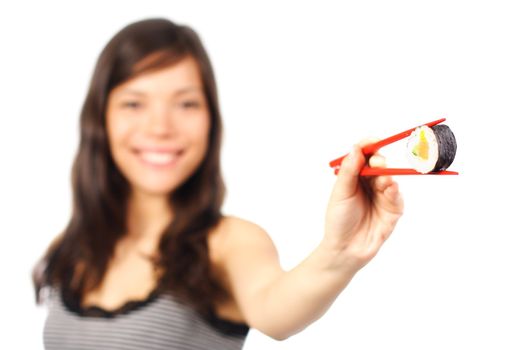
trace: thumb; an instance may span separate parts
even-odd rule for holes
[[[354,196],[358,189],[360,172],[365,163],[365,157],[363,156],[361,147],[357,145],[354,145],[352,151],[344,158],[338,171],[337,179],[332,192],[332,200],[338,201],[347,199]]]

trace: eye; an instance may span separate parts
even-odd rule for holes
[[[137,109],[141,107],[142,105],[140,102],[136,101],[126,101],[122,103],[121,106],[126,109]]]
[[[187,109],[195,109],[200,107],[200,102],[195,100],[186,100],[188,101],[184,101],[180,104],[182,108]]]

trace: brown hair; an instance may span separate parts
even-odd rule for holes
[[[41,292],[44,287],[56,287],[80,299],[83,294],[96,288],[101,282],[117,242],[126,232],[126,211],[130,188],[129,184],[115,164],[110,153],[105,120],[105,114],[109,92],[118,85],[144,72],[162,68],[175,63],[188,56],[194,58],[199,66],[211,119],[207,154],[198,169],[170,195],[171,209],[177,214],[164,231],[159,244],[159,256],[154,262],[161,273],[159,278],[158,288],[182,298],[193,305],[197,311],[206,316],[213,315],[213,303],[225,295],[225,291],[212,275],[207,243],[208,232],[220,221],[225,188],[220,169],[220,149],[222,129],[215,79],[210,61],[197,34],[187,26],[175,24],[166,19],[148,19],[128,25],[114,36],[100,54],[80,116],[80,142],[72,171],[73,209],[71,218],[63,233],[51,244],[46,253],[34,269],[33,276],[37,302],[42,302]]]

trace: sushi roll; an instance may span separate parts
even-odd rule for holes
[[[445,170],[452,164],[455,156],[457,147],[456,140],[454,135],[448,126],[442,124],[431,127],[426,126],[426,125],[416,128],[408,138],[407,148],[409,160],[415,170],[421,173],[427,173]]]

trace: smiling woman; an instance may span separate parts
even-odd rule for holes
[[[243,342],[247,326],[218,318],[218,314],[234,317],[239,314],[224,307],[225,291],[212,271],[208,250],[208,234],[221,220],[220,208],[225,192],[219,164],[221,126],[212,67],[197,35],[188,27],[176,25],[162,18],[132,23],[116,35],[101,53],[81,115],[81,140],[73,170],[74,211],[68,226],[52,245],[35,270],[34,278],[38,298],[43,287],[51,287],[51,307],[44,335],[47,349],[80,342],[92,342],[94,348],[100,348],[120,337],[119,332],[107,339],[90,335],[94,328],[85,333],[82,328],[98,322],[88,316],[100,314],[114,316],[157,299],[152,297],[171,295],[193,307],[206,321],[203,325],[213,337],[227,337],[236,344]],[[75,324],[74,315],[86,315],[85,323]],[[168,338],[170,346],[188,340],[183,337],[176,342]],[[115,327],[129,327],[124,323],[115,323]],[[196,323],[193,315],[185,323]],[[169,307],[177,309],[177,303],[168,303]],[[177,334],[175,326],[167,332]],[[170,323],[180,324],[175,317]],[[138,342],[136,346],[148,347]]]
[[[220,168],[221,120],[213,71],[206,53],[195,31],[164,19],[152,19],[130,24],[113,37],[99,57],[81,114],[81,139],[73,170],[73,214],[65,230],[52,244],[33,272],[37,299],[42,301],[48,290],[49,312],[44,331],[44,342],[47,349],[83,348],[88,349],[114,348],[123,349],[241,349],[250,326],[275,339],[284,339],[302,330],[321,316],[358,271],[372,259],[393,230],[403,210],[403,202],[395,182],[389,177],[359,179],[359,173],[366,161],[359,145],[342,163],[327,209],[324,238],[317,248],[294,269],[284,272],[280,266],[276,249],[268,234],[256,224],[220,213],[225,191]],[[384,166],[382,157],[375,155],[370,158],[371,165]]]
[[[204,158],[207,149],[210,125],[210,118],[197,62],[191,57],[186,57],[178,63],[158,71],[142,74],[118,86],[110,93],[106,115],[106,120],[111,152],[118,167],[135,188],[145,193],[165,193],[178,186],[193,173]]]

